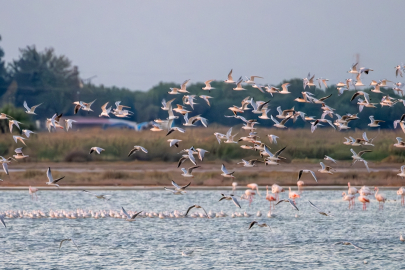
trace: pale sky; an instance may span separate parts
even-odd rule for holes
[[[373,79],[387,78],[395,81],[395,66],[405,61],[405,24],[403,17],[405,2],[401,0],[393,1],[368,0],[360,1],[328,1],[324,0],[292,1],[221,1],[216,0],[208,1],[134,1],[92,0],[74,1],[68,0],[30,1],[0,0],[0,34],[2,38],[0,45],[5,51],[7,61],[18,58],[19,49],[33,44],[40,50],[52,46],[58,54],[63,54],[78,66],[83,78],[98,75],[92,83],[110,86],[126,87],[132,90],[147,90],[161,81],[180,83],[187,79],[200,82],[210,79],[224,80],[232,67],[235,77],[241,76],[258,75],[265,77],[258,82],[278,84],[282,79],[303,78],[310,72],[318,77],[328,78],[334,83],[350,77],[347,72],[359,52],[361,65],[375,70],[362,83],[368,83]]]

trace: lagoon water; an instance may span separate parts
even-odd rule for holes
[[[405,235],[405,210],[398,202],[395,190],[383,190],[390,200],[383,211],[378,210],[378,204],[372,195],[368,210],[362,212],[360,203],[356,200],[355,210],[347,210],[348,203],[341,200],[341,193],[347,189],[343,186],[341,190],[325,191],[304,191],[302,198],[297,200],[298,212],[294,210],[286,203],[279,204],[273,212],[276,218],[267,218],[269,204],[265,199],[265,191],[261,197],[256,196],[250,208],[247,201],[241,201],[241,210],[229,201],[218,202],[221,191],[206,191],[190,190],[185,196],[176,196],[164,191],[94,191],[112,195],[111,200],[105,202],[80,191],[38,191],[39,201],[32,201],[27,191],[0,191],[0,212],[6,210],[75,210],[79,208],[91,210],[111,209],[120,210],[121,205],[128,210],[139,211],[186,211],[190,205],[199,204],[209,211],[218,212],[222,210],[230,216],[222,218],[138,218],[133,222],[115,218],[86,219],[22,218],[6,219],[7,228],[0,227],[0,266],[7,269],[219,269],[227,268],[248,269],[280,268],[289,269],[405,269],[405,244],[399,241],[400,232]],[[336,217],[326,217],[317,213],[308,203],[308,199],[321,208],[331,212]],[[247,231],[252,220],[268,223],[272,229],[255,227]],[[80,251],[67,241],[59,251],[59,240],[71,237],[76,241]],[[365,249],[358,250],[351,246],[333,245],[337,241],[350,241]],[[236,211],[249,213],[253,216],[231,218],[230,214]],[[181,256],[184,250],[195,250],[191,256]],[[255,217],[258,210],[262,212],[262,217]],[[280,198],[288,197],[285,192]],[[236,193],[241,196],[242,191]]]

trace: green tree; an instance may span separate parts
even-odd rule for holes
[[[21,106],[25,100],[29,100],[31,104],[38,104],[47,101],[38,109],[50,112],[62,112],[70,109],[71,101],[75,96],[79,86],[79,73],[76,67],[73,67],[70,60],[64,56],[57,56],[52,48],[46,49],[42,52],[38,52],[35,46],[29,46],[23,49],[19,49],[21,54],[19,59],[15,60],[9,65],[11,77],[17,82],[18,88],[14,102],[15,106]]]
[[[0,46],[0,95],[3,95],[5,92],[7,88],[7,78],[8,76],[6,68],[5,62],[3,59],[5,54],[3,49]],[[0,37],[0,42],[1,40],[1,35]]]

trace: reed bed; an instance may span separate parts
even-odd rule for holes
[[[0,156],[10,156],[14,154],[14,149],[23,146],[23,152],[31,157],[23,162],[39,162],[43,161],[62,162],[129,161],[137,160],[175,162],[180,158],[179,151],[192,146],[205,149],[209,151],[205,158],[210,161],[222,160],[227,161],[241,159],[260,158],[258,152],[239,148],[244,142],[237,144],[218,144],[213,132],[227,133],[228,127],[215,126],[207,128],[198,127],[194,128],[187,128],[184,134],[176,132],[166,137],[165,131],[159,132],[144,131],[138,132],[127,130],[113,130],[91,129],[75,130],[67,132],[61,131],[50,133],[44,132],[33,135],[26,142],[27,146],[14,142],[10,134],[3,134],[0,138]],[[350,146],[343,145],[344,137],[351,136],[355,138],[361,137],[363,130],[335,131],[329,127],[317,129],[312,135],[309,129],[294,129],[280,130],[272,128],[262,128],[257,130],[262,142],[271,147],[271,151],[275,151],[287,145],[283,155],[287,158],[287,162],[317,162],[327,155],[339,160],[351,160]],[[374,152],[365,154],[365,159],[375,162],[400,163],[405,161],[404,149],[400,149],[393,146],[396,141],[395,137],[400,137],[404,135],[400,129],[395,130],[366,130],[369,138],[377,137],[374,141],[375,147],[370,146],[352,147],[357,152],[368,148]],[[130,157],[126,157],[134,145],[141,145],[148,149],[148,154],[138,152]],[[93,154],[89,156],[89,149],[94,146],[102,147],[106,150],[100,155]],[[183,140],[180,144],[180,148],[169,147],[168,138],[174,138]],[[266,134],[274,134],[280,137],[277,145],[270,145]],[[238,133],[235,139],[249,134],[238,126],[233,128],[233,133]]]

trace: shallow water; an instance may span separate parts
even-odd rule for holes
[[[347,210],[348,203],[341,200],[342,191],[304,191],[302,198],[297,200],[298,212],[292,209],[288,203],[282,203],[273,211],[275,218],[267,218],[269,204],[265,199],[265,192],[255,198],[250,208],[247,201],[241,201],[241,211],[230,201],[219,201],[221,191],[189,191],[185,196],[176,196],[163,191],[105,191],[113,197],[106,202],[79,191],[38,191],[39,201],[32,201],[27,191],[1,191],[0,210],[41,210],[45,211],[61,209],[72,210],[79,208],[93,210],[110,209],[119,210],[122,205],[128,210],[161,211],[185,210],[193,204],[199,204],[209,211],[218,212],[222,210],[228,214],[245,211],[254,215],[250,217],[230,218],[182,218],[176,219],[140,218],[133,222],[114,218],[58,219],[44,218],[32,219],[24,218],[6,219],[7,228],[0,227],[0,265],[5,268],[80,269],[199,269],[231,267],[241,269],[281,267],[285,269],[397,269],[405,268],[404,253],[405,244],[399,241],[400,232],[405,234],[404,208],[396,201],[396,193],[393,189],[384,191],[390,201],[386,203],[383,211],[378,210],[378,205],[373,196],[367,211],[362,211],[360,203],[356,200],[356,210]],[[331,212],[336,217],[326,217],[317,213],[308,203],[308,199],[321,208]],[[80,247],[79,251],[69,242],[65,242],[61,250],[58,250],[60,239],[73,237]],[[256,227],[246,230],[252,220],[268,223],[272,229]],[[350,241],[365,249],[359,251],[351,246],[333,245],[337,241]],[[182,256],[182,251],[191,249],[195,251],[191,256]],[[263,217],[255,217],[258,210],[262,211]],[[287,192],[280,197],[286,198]]]

